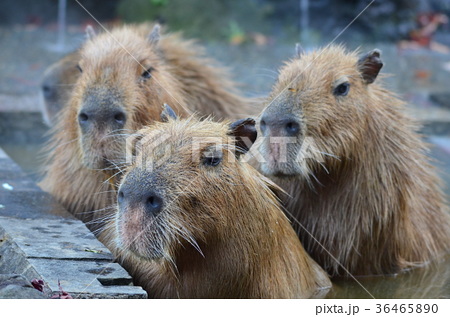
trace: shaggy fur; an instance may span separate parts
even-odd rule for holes
[[[235,87],[224,70],[210,65],[210,60],[204,57],[197,46],[175,34],[161,36],[150,26],[145,24],[137,26],[124,26],[112,30],[111,34],[105,33],[89,38],[79,51],[80,57],[77,73],[81,70],[67,106],[53,129],[45,173],[41,187],[52,194],[72,213],[85,222],[89,222],[89,228],[95,229],[95,222],[106,213],[104,209],[113,203],[115,192],[108,183],[109,177],[119,172],[115,165],[117,161],[122,162],[125,154],[125,139],[128,134],[158,120],[164,103],[170,104],[181,117],[195,112],[201,115],[213,115],[217,117],[231,117],[249,109],[248,100],[235,94]],[[82,134],[77,118],[85,106],[105,111],[114,106],[126,115],[126,125],[118,131],[106,124],[99,124],[98,129]],[[200,106],[190,108],[187,104]]]
[[[120,185],[119,196],[124,187],[134,192],[147,191],[158,192],[163,198],[163,210],[155,216],[145,212],[140,204],[121,202],[112,225],[104,233],[107,237],[103,238],[135,280],[136,284],[142,285],[150,297],[159,298],[301,298],[317,296],[331,285],[327,275],[305,252],[270,188],[276,186],[247,164],[235,158],[235,139],[229,125],[208,120],[200,122],[192,119],[186,120],[171,120],[167,123],[157,123],[138,132],[141,146],[136,156],[135,164],[127,168]],[[206,165],[203,160],[212,151],[219,151],[223,157],[217,166]],[[164,141],[159,144],[148,141],[163,135]]]
[[[274,117],[287,114],[300,123],[300,132],[287,147],[287,160],[283,163],[276,157],[280,148],[270,144],[267,138],[258,140],[260,151],[267,161],[259,166],[262,171],[290,194],[283,198],[287,211],[300,225],[296,226],[301,240],[308,253],[332,275],[352,274],[357,275],[388,274],[425,264],[450,249],[450,226],[447,205],[440,187],[441,183],[427,157],[428,147],[422,140],[412,119],[405,115],[403,102],[378,82],[372,83],[378,73],[374,71],[374,66],[382,67],[377,51],[361,63],[356,52],[347,52],[341,46],[332,46],[289,61],[281,70],[266,107],[261,116],[267,120]],[[345,82],[350,83],[348,95],[336,95],[335,88]],[[271,137],[265,125],[266,136]]]

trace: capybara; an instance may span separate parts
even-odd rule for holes
[[[133,164],[126,168],[118,192],[117,212],[113,224],[113,236],[109,238],[110,243],[116,243],[116,247],[111,248],[134,278],[136,283],[144,287],[150,297],[159,298],[303,298],[323,294],[331,284],[325,271],[306,253],[271,189],[276,186],[246,163],[239,161],[239,155],[246,152],[249,144],[257,138],[254,119],[242,119],[231,124],[214,122],[210,120],[199,121],[192,118],[183,120],[173,119],[167,116],[168,123],[156,123],[137,132],[136,152]],[[251,141],[243,142],[244,137]]]
[[[71,99],[54,128],[42,188],[51,193],[72,213],[85,222],[92,224],[105,213],[109,214],[104,209],[114,202],[114,189],[108,183],[114,180],[113,176],[120,173],[120,167],[116,164],[124,159],[125,148],[125,139],[127,135],[159,119],[163,103],[170,103],[178,115],[185,116],[193,112],[203,115],[212,115],[217,118],[235,115],[248,109],[247,99],[237,95],[232,82],[224,70],[211,65],[211,61],[202,55],[200,48],[176,34],[161,36],[159,24],[152,28],[145,24],[137,26],[123,26],[98,35],[88,28],[88,41],[79,49],[80,59],[77,68],[80,73],[71,95]],[[189,109],[186,105],[196,105]],[[89,228],[95,230],[94,226]]]
[[[376,79],[383,64],[377,49],[359,57],[356,52],[348,52],[341,46],[330,46],[292,59],[281,69],[266,106],[258,120],[262,138],[257,141],[260,153],[264,159],[259,165],[260,169],[288,193],[283,199],[285,207],[296,223],[300,238],[307,252],[332,275],[365,275],[388,274],[425,264],[450,248],[450,225],[445,199],[440,187],[441,183],[427,157],[428,148],[417,131],[418,125],[404,113],[404,103]]]
[[[41,88],[40,92],[44,122],[50,127],[56,123],[57,119],[57,115],[62,108],[67,105],[70,98],[70,94],[74,85],[80,74],[79,70],[76,68],[80,59],[78,51],[76,51],[65,56],[65,57],[51,65],[45,70],[41,83]]]

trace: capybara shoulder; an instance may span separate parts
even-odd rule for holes
[[[348,52],[341,46],[332,46],[309,53],[304,53],[288,62],[282,69],[258,124],[261,134],[259,149],[264,159],[259,165],[260,170],[287,191],[289,195],[284,197],[284,203],[290,216],[297,224],[300,239],[311,256],[331,274],[389,274],[427,263],[450,248],[450,229],[448,211],[438,178],[426,155],[428,148],[417,132],[417,124],[405,114],[403,102],[383,86],[377,78],[383,64],[380,51],[375,50],[360,56],[355,52]]]
[[[325,272],[305,252],[270,188],[276,186],[239,158],[256,138],[253,119],[240,120],[232,124],[204,121],[171,119],[167,116],[169,122],[155,124],[138,132],[136,142],[130,142],[134,147],[131,166],[127,167],[118,192],[118,205],[113,228],[109,241],[116,244],[115,253],[137,282],[146,289],[151,298],[302,298],[314,296],[331,285]]]

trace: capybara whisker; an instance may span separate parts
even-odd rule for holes
[[[325,165],[321,162],[317,160],[315,161],[324,169],[327,174],[330,174],[328,170]]]
[[[340,158],[338,156],[328,153],[320,151],[318,151],[319,153],[324,155],[332,157],[340,161]]]
[[[256,75],[259,77],[264,77],[274,80],[278,79],[277,78],[276,76],[269,74],[268,74],[261,73]]]
[[[115,179],[116,176],[122,174],[122,171],[120,170],[118,171],[114,174],[108,178],[102,183],[107,184],[109,184],[110,181]]]
[[[277,79],[278,75],[278,72],[273,70],[274,69],[264,68],[257,68],[257,70],[265,71],[274,75],[274,77],[272,78]]]
[[[55,150],[59,147],[63,147],[75,142],[79,140],[75,138],[76,139],[73,139],[61,144],[59,144],[54,148]]]

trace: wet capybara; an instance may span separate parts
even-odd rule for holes
[[[127,167],[119,187],[117,210],[108,244],[117,244],[111,248],[119,260],[135,279],[135,283],[144,287],[152,298],[303,298],[325,294],[331,284],[325,271],[306,254],[271,188],[276,186],[247,163],[239,161],[239,156],[248,150],[247,146],[257,138],[254,119],[239,120],[231,124],[214,122],[210,120],[198,121],[192,118],[180,120],[167,117],[168,123],[156,123],[137,132],[138,141],[135,145],[134,163]]]
[[[146,24],[137,26],[124,26],[113,29],[111,32],[95,35],[92,29],[88,29],[88,41],[78,50],[81,58],[77,66],[80,73],[68,105],[63,111],[60,119],[54,128],[45,171],[45,177],[41,184],[42,188],[51,193],[72,213],[85,222],[89,222],[90,229],[95,230],[95,223],[100,218],[109,214],[106,208],[114,202],[114,189],[108,183],[114,180],[113,175],[120,174],[120,165],[125,152],[125,139],[127,135],[159,119],[163,103],[169,103],[179,115],[184,116],[194,112],[200,115],[212,115],[216,118],[235,115],[247,109],[246,99],[235,94],[235,89],[226,72],[221,69],[211,65],[211,61],[202,55],[197,46],[175,34],[161,36],[159,24],[152,28]],[[200,105],[188,109],[187,104]]]
[[[78,51],[76,51],[65,56],[65,57],[51,65],[45,70],[41,83],[41,89],[40,91],[42,111],[44,122],[51,128],[57,121],[57,115],[62,108],[69,102],[72,89],[78,78],[80,73],[76,68],[80,59]]]
[[[282,68],[258,124],[262,137],[257,141],[260,155],[264,158],[258,168],[290,194],[283,198],[283,203],[296,223],[300,239],[308,253],[332,275],[360,275],[389,274],[424,264],[450,249],[450,225],[445,199],[440,187],[441,183],[427,157],[428,147],[417,132],[418,125],[405,114],[403,102],[376,80],[382,65],[379,49],[359,57],[356,52],[347,52],[342,46],[331,46],[308,54],[302,53]]]

